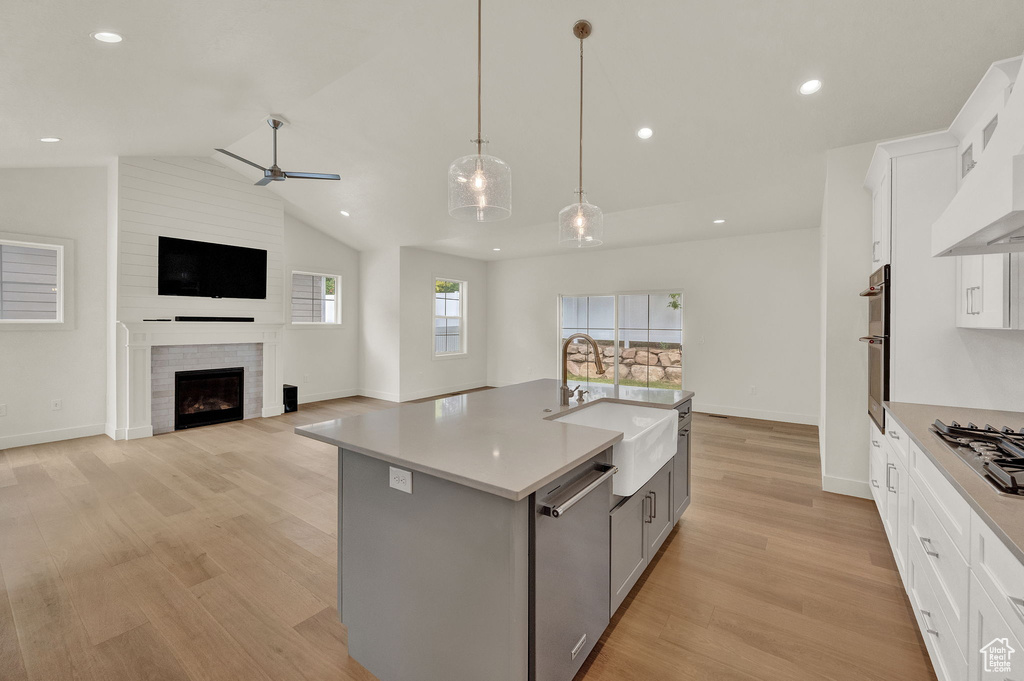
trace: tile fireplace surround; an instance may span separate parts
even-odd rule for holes
[[[151,385],[152,389],[151,406],[151,416],[154,435],[174,431],[175,402],[175,372],[240,367],[244,368],[243,419],[261,417],[263,392],[263,345],[259,343],[239,343],[235,344],[219,344],[164,346],[153,347],[151,353]]]
[[[244,418],[276,416],[283,413],[282,370],[280,347],[283,325],[248,323],[152,322],[148,323],[117,323],[115,343],[115,372],[111,378],[115,389],[114,422],[107,424],[107,434],[116,439],[135,439],[171,431],[174,427],[174,372],[198,369],[241,367],[245,369]]]

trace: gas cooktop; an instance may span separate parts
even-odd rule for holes
[[[949,426],[937,419],[931,429],[944,440],[957,455],[999,492],[1006,495],[1024,497],[1024,429],[1017,431],[1007,428],[997,429],[989,425],[980,428],[971,422],[965,427],[954,421]]]

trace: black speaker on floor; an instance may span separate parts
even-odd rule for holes
[[[287,413],[296,412],[298,409],[298,388],[294,385],[285,384],[283,387],[283,394],[284,412]]]

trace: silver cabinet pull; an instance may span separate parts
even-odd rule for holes
[[[1006,596],[1015,614],[1024,622],[1024,599],[1013,597],[1015,596]]]
[[[872,486],[876,488],[879,488],[879,485],[876,479],[872,479],[871,482]]]
[[[930,621],[926,626],[926,632],[937,637],[939,636],[939,632],[935,629],[931,628]],[[931,612],[920,608],[920,613],[928,620],[930,620],[932,615]]]
[[[567,500],[557,505],[550,505],[546,504],[542,506],[541,513],[557,519],[570,509],[590,493],[612,477],[619,470],[616,466],[609,464],[599,464],[599,467],[595,467],[595,471],[601,474]]]
[[[892,487],[891,479],[891,475],[892,471],[896,469],[895,464],[887,464],[887,469],[886,486],[889,492],[894,493],[898,491]]]
[[[939,553],[935,551],[930,549],[932,542],[931,538],[921,537],[920,536],[920,540],[927,555],[937,558],[939,557]]]
[[[899,434],[895,431],[893,430],[889,430],[888,433],[890,436],[897,440],[901,439],[900,438]]]
[[[644,522],[650,524],[653,520],[648,509],[648,505],[651,501],[650,494],[644,496],[642,503],[642,510],[644,517]]]
[[[651,493],[653,496],[651,508],[652,508],[652,512],[651,516],[652,520],[657,518],[656,510],[657,502],[657,497],[656,492],[652,490]]]
[[[880,443],[879,442],[875,440],[871,440],[871,444],[875,447],[878,448],[880,447]]]

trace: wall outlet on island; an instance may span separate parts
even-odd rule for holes
[[[750,388],[750,394],[752,395],[756,395],[757,393],[757,389],[756,385],[751,385]]]
[[[389,467],[389,483],[390,487],[412,495],[412,472],[394,467]]]

